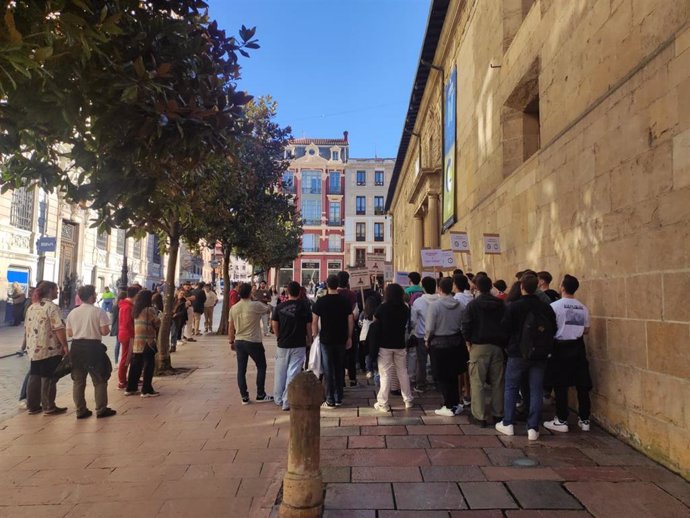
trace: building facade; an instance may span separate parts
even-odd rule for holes
[[[390,219],[385,212],[385,202],[395,161],[391,159],[376,158],[364,159],[355,158],[348,161],[345,171],[345,258],[347,266],[364,266],[367,253],[385,253],[387,262],[392,259],[392,245]]]
[[[348,135],[345,131],[342,139],[296,139],[291,141],[286,152],[292,157],[289,170],[284,173],[282,185],[283,191],[294,195],[295,202],[302,218],[303,230],[301,251],[297,259],[291,264],[279,270],[276,285],[283,286],[293,279],[310,289],[325,280],[328,275],[342,270],[345,265],[344,246],[345,204],[345,169],[349,152]]]
[[[507,0],[499,2],[434,0],[392,182],[390,205],[393,216],[394,263],[398,270],[420,270],[419,248],[425,246],[449,248],[449,229],[469,232],[473,266],[508,281],[523,268],[548,269],[556,279],[569,272],[582,280],[578,296],[591,309],[592,327],[587,342],[593,380],[593,415],[600,424],[687,478],[690,474],[690,314],[685,303],[690,277],[690,2]],[[492,259],[482,253],[482,233],[500,233],[502,253]]]

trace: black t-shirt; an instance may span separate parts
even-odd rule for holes
[[[409,308],[405,305],[386,303],[382,303],[375,312],[374,316],[380,323],[380,348],[395,349],[401,349],[405,348],[405,331],[409,317]]]
[[[321,343],[329,345],[345,345],[348,338],[348,317],[352,312],[352,308],[349,301],[343,296],[336,294],[327,294],[316,301],[312,308],[312,312],[320,317],[320,331],[319,336]]]
[[[544,292],[551,301],[551,302],[555,302],[561,298],[559,293],[552,289],[548,289],[544,291]]]
[[[292,348],[305,347],[307,338],[306,325],[310,323],[312,319],[312,315],[307,302],[303,300],[288,300],[279,304],[274,310],[272,316],[272,320],[279,322],[278,348]]]
[[[192,304],[193,310],[196,313],[204,313],[204,306],[206,299],[206,295],[202,287],[194,290],[191,294],[195,297],[195,299]]]

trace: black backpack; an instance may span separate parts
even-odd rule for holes
[[[527,360],[545,360],[549,358],[553,352],[554,344],[554,336],[556,331],[553,327],[552,319],[550,319],[546,308],[542,309],[534,309],[529,312],[524,321],[520,341],[520,350],[523,358]]]

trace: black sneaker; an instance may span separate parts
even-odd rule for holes
[[[113,416],[117,414],[117,411],[108,407],[107,407],[99,413],[97,414],[97,418],[105,418]]]
[[[470,412],[468,416],[469,422],[469,423],[480,427],[481,428],[486,428],[487,426],[487,421],[485,420],[480,420],[474,417],[474,415]]]
[[[65,407],[57,407],[57,406],[53,408],[44,412],[44,415],[56,415],[65,413],[68,409]]]
[[[248,405],[250,402],[250,398],[247,396],[243,397],[242,398],[242,404],[244,405]]]
[[[341,401],[336,401],[334,404],[335,407],[341,407],[343,404],[343,402]]]
[[[270,402],[274,401],[274,397],[270,395],[265,394],[261,396],[257,396],[256,399],[257,402]]]
[[[94,414],[93,413],[92,411],[87,409],[86,411],[80,414],[77,414],[76,417],[78,419],[85,419],[90,417]]]

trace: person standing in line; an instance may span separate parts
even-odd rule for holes
[[[353,313],[353,318],[356,319],[358,315],[357,300],[357,295],[349,288],[349,273],[345,271],[341,271],[337,273],[338,281],[338,294],[345,298],[351,305]],[[353,335],[353,346],[345,352],[345,367],[348,373],[349,384],[351,388],[357,386],[356,370],[358,354],[358,349],[356,345],[358,341],[357,337]]]
[[[66,320],[66,330],[67,336],[72,338],[71,350],[72,368],[71,375],[73,382],[73,398],[76,409],[76,419],[82,419],[90,417],[93,413],[87,407],[85,396],[87,374],[90,375],[94,390],[97,418],[105,418],[115,415],[116,411],[108,407],[107,383],[112,371],[112,366],[107,356],[105,347],[100,340],[110,332],[109,319],[106,311],[95,306],[96,292],[94,285],[83,285],[78,291],[82,304],[70,312]]]
[[[266,305],[270,305],[272,294],[271,290],[267,288],[266,282],[262,280],[259,285],[258,289],[255,291],[254,296],[255,300],[260,302]],[[270,314],[265,314],[261,317],[261,321],[263,328],[263,336],[269,336],[271,331],[269,323],[270,319]]]
[[[12,289],[10,293],[10,297],[12,302],[13,316],[13,325],[18,327],[21,323],[23,318],[26,301],[26,296],[21,286],[18,282],[12,282]]]
[[[501,326],[505,308],[504,302],[491,294],[492,282],[488,276],[477,276],[475,280],[479,293],[478,297],[471,301],[464,310],[462,321],[462,330],[469,352],[469,369],[472,397],[471,412],[469,418],[471,424],[477,424],[483,428],[487,427],[484,384],[488,382],[491,387],[491,405],[494,422],[501,421],[503,414],[504,384],[504,349],[507,337]]]
[[[378,355],[378,364],[381,385],[377,395],[377,401],[373,407],[377,410],[388,413],[391,409],[388,402],[390,394],[392,371],[394,371],[399,382],[401,392],[406,410],[413,407],[413,400],[407,368],[405,332],[409,319],[409,309],[404,301],[404,289],[398,284],[392,283],[386,287],[384,301],[376,310],[374,317],[380,324],[380,339]]]
[[[349,301],[344,297],[338,294],[339,281],[337,275],[329,275],[327,279],[327,294],[318,299],[312,307],[312,337],[318,334],[321,344],[322,362],[326,387],[326,400],[323,408],[333,408],[343,404],[344,368],[345,351],[352,347],[352,337],[354,326],[352,307]]]
[[[425,293],[414,301],[411,308],[411,314],[410,318],[411,326],[411,334],[416,344],[416,384],[413,390],[417,393],[425,393],[427,385],[427,365],[428,351],[424,339],[426,330],[425,325],[426,317],[429,305],[437,301],[439,297],[436,293],[437,285],[435,279],[427,276],[422,279],[422,285]]]
[[[555,313],[549,304],[545,303],[536,295],[538,280],[535,274],[528,273],[523,275],[520,281],[521,297],[508,305],[502,320],[502,326],[509,335],[507,350],[508,358],[505,377],[504,410],[503,420],[495,424],[496,430],[505,435],[514,436],[513,425],[518,394],[523,377],[527,376],[529,387],[529,410],[527,422],[528,440],[533,441],[539,439],[539,424],[543,402],[542,391],[547,358],[553,349],[553,338],[557,329]]]
[[[232,282],[232,286],[230,291],[229,294],[229,307],[232,308],[240,299],[238,289],[238,283],[236,282]]]
[[[66,412],[67,408],[55,405],[57,379],[54,375],[55,370],[60,363],[63,357],[69,354],[64,324],[62,320],[59,307],[52,301],[58,297],[58,288],[55,283],[48,281],[42,281],[36,288],[36,301],[28,309],[26,314],[25,329],[26,342],[31,362],[27,390],[27,409],[29,414],[37,414],[42,412],[46,415],[54,415]]]
[[[178,340],[187,320],[187,304],[184,291],[180,288],[176,294],[176,298],[173,304],[173,310],[170,334],[170,352],[176,352],[176,348]]]
[[[231,308],[229,317],[229,343],[232,351],[237,353],[237,370],[238,384],[243,405],[249,404],[250,400],[246,378],[247,367],[249,358],[253,360],[257,369],[256,386],[257,390],[256,401],[261,402],[273,401],[273,396],[267,395],[265,389],[265,380],[267,366],[260,325],[261,320],[264,315],[270,315],[271,310],[270,306],[261,302],[251,300],[252,284],[242,283],[239,288],[240,301]]]
[[[201,318],[205,311],[206,293],[204,289],[205,283],[203,282],[199,282],[195,290],[192,291],[191,298],[193,313],[193,332],[192,336],[196,336],[201,335],[200,326]]]
[[[589,392],[592,388],[592,384],[583,336],[589,333],[590,319],[588,308],[574,297],[579,287],[578,278],[566,274],[561,284],[561,298],[550,305],[556,314],[557,328],[553,354],[546,364],[550,384],[554,386],[556,401],[556,417],[551,421],[544,422],[544,427],[555,432],[565,432],[569,430],[567,420],[569,412],[568,405],[568,389],[572,386],[576,386],[578,402],[578,427],[583,431],[590,431],[590,410],[591,406]]]
[[[463,307],[452,295],[453,285],[453,279],[446,277],[440,280],[439,286],[441,293],[439,299],[430,304],[428,308],[425,323],[425,341],[431,355],[434,378],[443,398],[443,406],[435,411],[436,415],[451,417],[460,414],[464,408],[460,402],[458,376],[467,369],[468,354],[462,338],[461,329],[461,322]]]
[[[461,304],[463,313],[468,304],[474,299],[473,286],[476,281],[482,274],[486,276],[485,272],[480,272],[473,276],[473,282],[466,276],[461,274],[453,276],[454,292],[454,298]],[[472,399],[471,394],[471,385],[468,371],[464,371],[461,375],[459,384],[461,393],[463,397],[462,400],[463,407],[470,407]]]
[[[561,295],[556,291],[550,288],[550,284],[553,279],[552,275],[547,271],[541,271],[537,273],[538,281],[538,289],[542,291],[549,299],[552,303],[560,299]]]
[[[142,398],[156,397],[161,394],[153,389],[152,382],[155,365],[155,355],[157,351],[157,336],[160,323],[158,310],[152,306],[153,293],[148,290],[141,290],[136,296],[132,313],[134,321],[135,334],[132,343],[132,356],[125,396],[131,396],[139,394],[138,387],[138,382],[143,370],[143,381],[141,393]]]
[[[276,350],[274,388],[274,401],[285,411],[289,410],[288,387],[296,375],[300,373],[306,360],[306,346],[312,342],[311,327],[312,315],[308,304],[299,298],[301,287],[298,282],[293,281],[288,284],[288,300],[277,305],[273,311],[272,318],[273,331],[278,340]]]
[[[127,373],[131,359],[131,344],[134,338],[134,320],[132,314],[134,299],[140,290],[138,286],[133,285],[127,288],[127,297],[118,303],[118,337],[121,347],[121,354],[118,366],[118,389],[125,389],[127,385]]]
[[[414,271],[409,273],[408,277],[410,284],[404,289],[405,293],[406,299],[411,306],[417,298],[423,295],[424,291],[420,284],[422,278],[419,272]]]
[[[213,331],[213,315],[215,307],[218,301],[218,298],[215,292],[212,288],[210,284],[205,284],[204,289],[206,299],[204,303],[204,321],[205,333],[209,333]]]
[[[114,302],[111,317],[110,336],[115,337],[114,356],[116,366],[119,361],[121,345],[118,337],[119,321],[119,308],[120,302],[127,297],[126,291],[119,291],[117,297]]]

